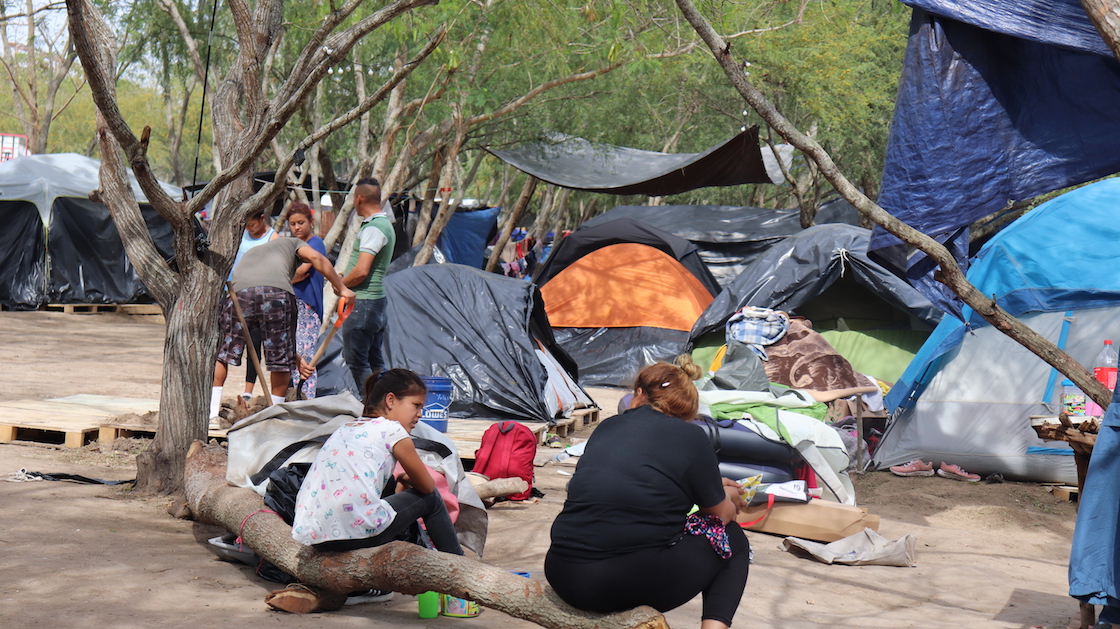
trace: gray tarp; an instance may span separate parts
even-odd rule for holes
[[[771,183],[758,143],[758,129],[756,125],[727,141],[702,153],[686,154],[669,154],[591,142],[586,139],[564,136],[554,141],[526,144],[509,150],[491,151],[494,155],[513,166],[548,183],[571,189],[618,194],[641,194],[651,196],[667,196],[705,187],[738,185],[753,183]]]

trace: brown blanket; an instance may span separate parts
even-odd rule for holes
[[[848,361],[838,354],[834,348],[819,334],[814,331],[809,319],[791,318],[790,326],[785,336],[775,344],[765,347],[770,359],[764,362],[767,375],[770,381],[795,388],[825,391],[866,385]]]

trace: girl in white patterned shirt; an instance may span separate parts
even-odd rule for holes
[[[297,541],[327,551],[343,551],[382,545],[395,540],[418,519],[423,519],[429,536],[438,550],[459,555],[463,553],[445,505],[428,470],[421,461],[409,435],[421,416],[427,392],[423,379],[407,369],[392,369],[371,375],[365,384],[365,406],[362,417],[341,427],[333,433],[320,450],[297,495],[292,535]],[[394,480],[393,471],[398,461],[405,471]],[[383,498],[391,482],[396,492]]]

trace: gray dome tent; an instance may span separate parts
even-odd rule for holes
[[[89,200],[88,195],[99,186],[99,161],[79,154],[27,155],[0,163],[0,216],[4,217],[6,229],[0,232],[0,306],[11,309],[34,309],[49,303],[128,303],[143,299],[146,292],[125,254],[118,232],[106,206]],[[173,255],[173,234],[170,226],[150,206],[133,178],[133,189],[158,250],[166,257]],[[168,193],[177,196],[183,194],[179,188],[163,183]]]
[[[907,363],[943,314],[915,289],[868,258],[866,252],[870,237],[870,230],[844,224],[828,224],[811,227],[774,245],[748,265],[744,271],[718,295],[697,321],[690,334],[690,342],[696,345],[705,334],[721,331],[731,315],[746,306],[766,307],[804,316],[812,321],[817,332],[832,328],[858,330],[854,336],[862,337],[861,350],[868,342],[891,345],[904,351]],[[826,333],[825,338],[861,372],[892,382],[900,375],[905,364],[893,366],[889,374],[875,373],[868,365],[881,361],[873,357],[864,364]]]
[[[451,417],[547,421],[578,406],[593,404],[575,382],[575,365],[555,342],[537,289],[532,284],[456,264],[433,264],[405,269],[386,276],[388,331],[385,347],[389,366],[408,368],[420,374],[451,378],[453,385],[450,409]]]

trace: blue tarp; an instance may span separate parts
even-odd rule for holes
[[[495,235],[497,218],[501,208],[486,208],[470,210],[460,207],[453,215],[438,239],[437,245],[445,254],[448,262],[482,269],[486,247],[490,239]]]
[[[1120,179],[1114,178],[1091,184],[1056,198],[1031,211],[994,236],[974,258],[966,277],[985,295],[995,295],[998,304],[1013,316],[1034,312],[1046,312],[1088,309],[1120,304],[1120,274],[1115,273],[1115,246],[1120,240],[1120,222],[1116,222],[1116,212],[1120,204]],[[966,330],[966,323],[945,316],[886,398],[886,404],[892,411],[907,405],[920,394],[922,386],[936,373],[939,359],[959,344]],[[986,326],[987,322],[965,305],[961,314],[971,327]]]
[[[948,246],[963,266],[968,253],[968,225],[1015,202],[1120,171],[1120,67],[1076,0],[1030,0],[1014,2],[995,0],[908,0],[915,9],[886,155],[879,204],[897,217]],[[871,241],[872,257],[905,276],[943,310],[960,315],[959,300],[929,276],[935,265],[877,227]]]

